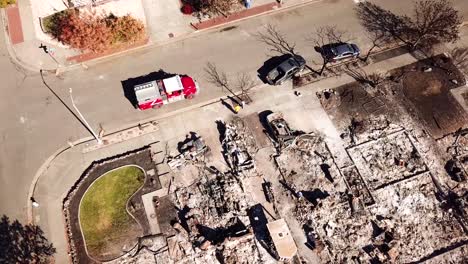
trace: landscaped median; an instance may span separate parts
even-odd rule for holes
[[[95,12],[84,11],[79,9],[68,9],[56,13],[42,19],[42,25],[44,32],[49,34],[62,43],[71,47],[82,51],[101,52],[123,45],[130,43],[134,43],[146,38],[145,24],[129,15],[121,16],[116,16],[112,13],[108,14],[98,14]]]
[[[122,254],[124,248],[128,249],[134,245],[137,237],[141,235],[142,231],[137,222],[127,213],[127,202],[136,191],[143,185],[145,176],[143,171],[139,167],[133,166],[126,166],[108,172],[94,181],[82,198],[79,209],[79,216],[80,224],[87,250],[89,256],[97,260],[109,260],[117,257]]]

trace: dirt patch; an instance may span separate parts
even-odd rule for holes
[[[391,76],[402,76],[394,85],[393,89],[397,94],[396,98],[400,99],[408,109],[408,112],[414,112],[415,117],[420,120],[434,138],[439,138],[455,131],[468,123],[468,118],[463,109],[452,96],[450,90],[465,84],[465,80],[462,74],[452,63],[450,59],[441,55],[436,57],[420,61],[393,71]]]
[[[170,198],[171,197],[166,196],[158,198],[160,203],[158,207],[155,209],[161,233],[168,237],[175,234],[174,230],[172,227],[172,222],[176,220],[177,218],[177,211],[175,206],[172,202]]]

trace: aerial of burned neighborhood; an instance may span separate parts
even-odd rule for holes
[[[468,263],[468,0],[0,0],[0,77],[0,264],[56,263],[163,264],[247,264],[280,263],[309,264],[322,263],[353,264],[406,263],[457,264]]]

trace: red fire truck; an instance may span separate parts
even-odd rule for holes
[[[135,85],[134,88],[139,110],[145,110],[151,108],[156,109],[161,107],[162,105],[185,99],[192,99],[200,90],[198,83],[188,76],[175,75],[175,76],[159,80],[154,80],[146,83]]]

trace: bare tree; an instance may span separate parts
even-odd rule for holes
[[[323,53],[322,51],[323,47],[327,45],[332,44],[342,43],[347,41],[347,35],[346,31],[340,30],[335,26],[324,26],[326,27],[321,27],[317,29],[313,35],[306,40],[310,41],[314,45],[314,49],[321,54]],[[321,56],[323,57],[323,61],[321,69],[318,73],[320,76],[326,68],[327,64],[330,62],[325,56]]]
[[[256,86],[256,82],[251,78],[251,76],[246,73],[242,73],[237,76],[237,87],[241,92],[241,96],[245,102],[250,102],[252,101],[249,95],[248,94],[249,90]]]
[[[218,69],[216,65],[214,63],[208,62],[206,65],[205,70],[206,75],[207,73],[207,80],[211,83],[221,88],[221,89],[225,89],[229,91],[238,101],[239,105],[243,101],[239,96],[234,93],[230,86],[228,78],[225,72]]]
[[[382,34],[381,32],[368,32],[367,37],[370,41],[371,42],[371,46],[367,51],[365,56],[360,58],[362,61],[367,62],[369,58],[373,53],[373,52],[376,48],[380,48],[385,45],[388,45],[393,39],[388,37],[386,34]]]
[[[270,47],[270,51],[283,55],[285,54],[298,55],[295,51],[296,44],[288,41],[284,36],[274,25],[268,24],[265,28],[264,32],[260,32],[256,34],[257,39],[265,44]]]
[[[229,84],[227,76],[225,72],[221,71],[218,70],[216,65],[214,63],[208,62],[206,65],[205,70],[207,77],[208,81],[217,86],[223,88],[229,88],[228,86]]]
[[[368,2],[362,2],[357,5],[355,10],[357,15],[361,22],[361,24],[367,31],[379,36],[383,36],[401,41],[407,45],[412,51],[419,48],[431,46],[438,42],[455,42],[459,37],[459,29],[462,19],[457,10],[453,8],[452,3],[447,0],[422,0],[415,3],[414,9],[414,13],[411,17],[404,15],[398,15],[382,8],[375,4]]]
[[[414,9],[414,16],[411,20],[409,36],[409,41],[414,49],[420,46],[431,46],[436,43],[440,42],[453,43],[459,39],[459,27],[462,22],[462,18],[458,13],[458,11],[453,8],[452,3],[447,0],[424,0],[416,3]]]

